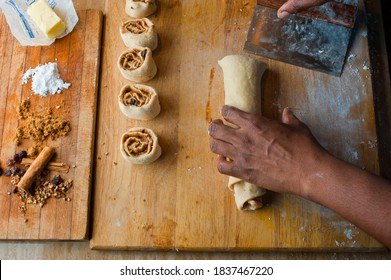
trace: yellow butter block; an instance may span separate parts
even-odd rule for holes
[[[35,23],[46,36],[49,39],[53,39],[62,34],[66,30],[66,25],[61,19],[53,10],[45,0],[38,0],[28,7],[27,12],[32,19]]]

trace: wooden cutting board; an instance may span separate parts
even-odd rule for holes
[[[236,209],[233,195],[227,188],[228,178],[218,173],[215,165],[216,157],[209,151],[207,128],[212,118],[218,118],[220,109],[224,102],[222,71],[216,63],[227,54],[241,54],[256,1],[211,0],[207,1],[188,0],[184,1],[161,0],[159,12],[149,18],[156,24],[160,40],[160,46],[154,55],[159,71],[155,79],[147,83],[158,90],[162,108],[160,115],[152,121],[134,121],[123,116],[117,104],[117,96],[122,86],[127,84],[116,68],[117,58],[125,48],[118,31],[119,27],[129,17],[124,13],[125,1],[108,1],[103,54],[99,115],[97,137],[95,184],[91,249],[216,250],[252,251],[281,249],[292,250],[377,250],[382,248],[380,244],[350,223],[324,207],[291,195],[271,194],[270,201],[263,209],[253,212],[241,212]],[[339,78],[262,58],[269,66],[263,80],[263,111],[265,116],[279,120],[283,107],[289,106],[300,119],[307,123],[320,143],[335,155],[372,172],[378,173],[379,168],[367,34],[361,11],[351,50],[342,77]],[[157,162],[146,166],[135,166],[124,161],[119,150],[120,137],[129,127],[147,126],[157,133],[164,153]]]
[[[70,202],[52,199],[41,209],[36,205],[29,206],[25,217],[19,211],[20,203],[16,195],[7,195],[13,190],[8,177],[0,176],[0,239],[29,239],[80,240],[88,238],[89,205],[90,200],[92,161],[94,146],[95,120],[96,112],[102,24],[102,13],[96,10],[78,11],[80,20],[72,33],[64,38],[47,47],[21,47],[17,40],[12,36],[4,16],[0,14],[0,156],[1,166],[6,169],[6,160],[21,150],[29,147],[34,143],[25,141],[17,148],[13,141],[19,123],[16,113],[16,109],[22,101],[30,97],[31,103],[30,112],[38,112],[48,107],[52,107],[55,116],[70,121],[71,131],[69,135],[47,144],[56,148],[56,161],[63,162],[71,166],[69,174],[59,174],[64,178],[71,179],[75,182],[73,188],[69,191]],[[34,68],[40,64],[54,61],[58,63],[59,71],[63,80],[72,84],[69,90],[65,90],[60,94],[44,97],[32,94],[31,81],[26,85],[21,84],[23,74],[30,68]]]

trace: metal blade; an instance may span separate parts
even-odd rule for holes
[[[285,19],[279,19],[275,10],[257,4],[254,14],[248,33],[244,49],[248,52],[254,54],[295,65],[331,74],[337,76],[341,75],[352,31],[350,28],[329,23],[324,21],[296,15],[292,15]]]

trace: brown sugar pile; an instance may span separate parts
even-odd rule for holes
[[[31,104],[29,99],[23,101],[21,105],[17,109],[18,119],[25,121],[25,125],[18,128],[14,140],[14,141],[18,146],[22,141],[24,139],[31,139],[39,145],[40,144],[49,138],[52,140],[68,135],[71,129],[70,122],[59,118],[54,116],[52,108],[46,108],[45,112],[31,113],[30,108]]]

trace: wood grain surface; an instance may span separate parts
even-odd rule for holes
[[[167,1],[161,0],[159,12],[150,18],[157,26],[161,46],[153,53],[160,72],[155,79],[147,83],[158,90],[163,111],[155,120],[143,122],[126,119],[117,106],[117,96],[121,87],[126,83],[116,68],[117,58],[125,48],[118,32],[119,26],[129,17],[124,13],[125,1],[107,1],[103,45],[101,88],[95,160],[96,164],[91,249],[213,250],[255,251],[280,249],[291,250],[332,250],[339,251],[382,250],[382,246],[355,226],[324,207],[290,195],[270,194],[269,203],[258,212],[241,212],[236,209],[232,194],[227,188],[227,178],[216,171],[215,156],[209,151],[207,128],[211,119],[220,117],[219,111],[224,101],[222,74],[216,62],[227,54],[241,54],[248,27],[256,1]],[[366,25],[363,19],[363,6],[360,12],[347,61],[341,78],[334,77],[259,57],[269,65],[263,80],[263,111],[265,116],[279,120],[282,108],[288,107],[311,128],[315,136],[325,148],[335,155],[372,172],[379,173],[379,166],[371,75]],[[133,126],[147,126],[156,132],[163,150],[163,156],[151,166],[132,166],[123,160],[119,151],[120,135]]]
[[[280,251],[256,252],[227,252],[223,253],[215,252],[204,253],[194,252],[167,252],[145,251],[141,252],[133,251],[105,251],[89,250],[89,241],[81,242],[49,242],[45,241],[35,242],[13,241],[0,241],[0,259],[7,259],[121,259],[133,260],[142,259],[185,259],[189,260],[196,259],[202,259],[206,260],[211,259],[274,259],[278,260],[291,259],[365,259],[391,259],[390,251],[384,252],[369,253],[349,252],[338,253],[322,252]],[[385,51],[384,30],[382,24],[380,0],[366,0],[367,12],[375,16],[371,17],[369,23],[370,29],[368,35],[370,38],[372,68],[374,73],[379,75],[374,75],[375,99],[378,109],[379,132],[386,133],[389,127],[390,114],[387,114],[391,103],[384,102],[384,98],[378,98],[379,94],[388,98],[391,92],[389,82],[389,72],[387,62],[387,54]],[[105,12],[105,4],[106,0],[73,0],[77,9],[100,9]],[[388,160],[390,148],[387,134],[383,139],[385,141],[381,145],[382,151],[379,156],[384,157],[381,165],[384,174],[388,174],[388,178],[391,178],[389,164],[390,160]]]
[[[52,106],[55,116],[70,121],[71,130],[70,135],[45,144],[56,148],[56,161],[63,162],[74,167],[62,177],[74,180],[74,185],[69,194],[71,202],[52,199],[41,210],[37,204],[29,206],[25,217],[20,213],[19,208],[20,203],[16,195],[11,196],[6,193],[13,191],[9,178],[2,176],[0,180],[1,189],[0,194],[0,239],[63,240],[80,240],[88,238],[88,230],[92,164],[95,127],[101,40],[102,12],[96,10],[78,11],[80,20],[73,32],[64,38],[47,47],[22,47],[12,35],[4,16],[0,14],[0,75],[1,79],[0,98],[0,157],[3,168],[7,159],[12,157],[15,153],[34,144],[30,141],[24,141],[18,148],[12,140],[15,135],[17,126],[21,124],[16,114],[16,109],[23,100],[30,98],[31,102],[30,112],[38,112]],[[40,64],[54,61],[58,63],[59,71],[63,80],[72,84],[69,90],[65,90],[60,94],[44,97],[33,95],[30,81],[26,86],[21,84],[23,74],[30,68],[34,68]]]

